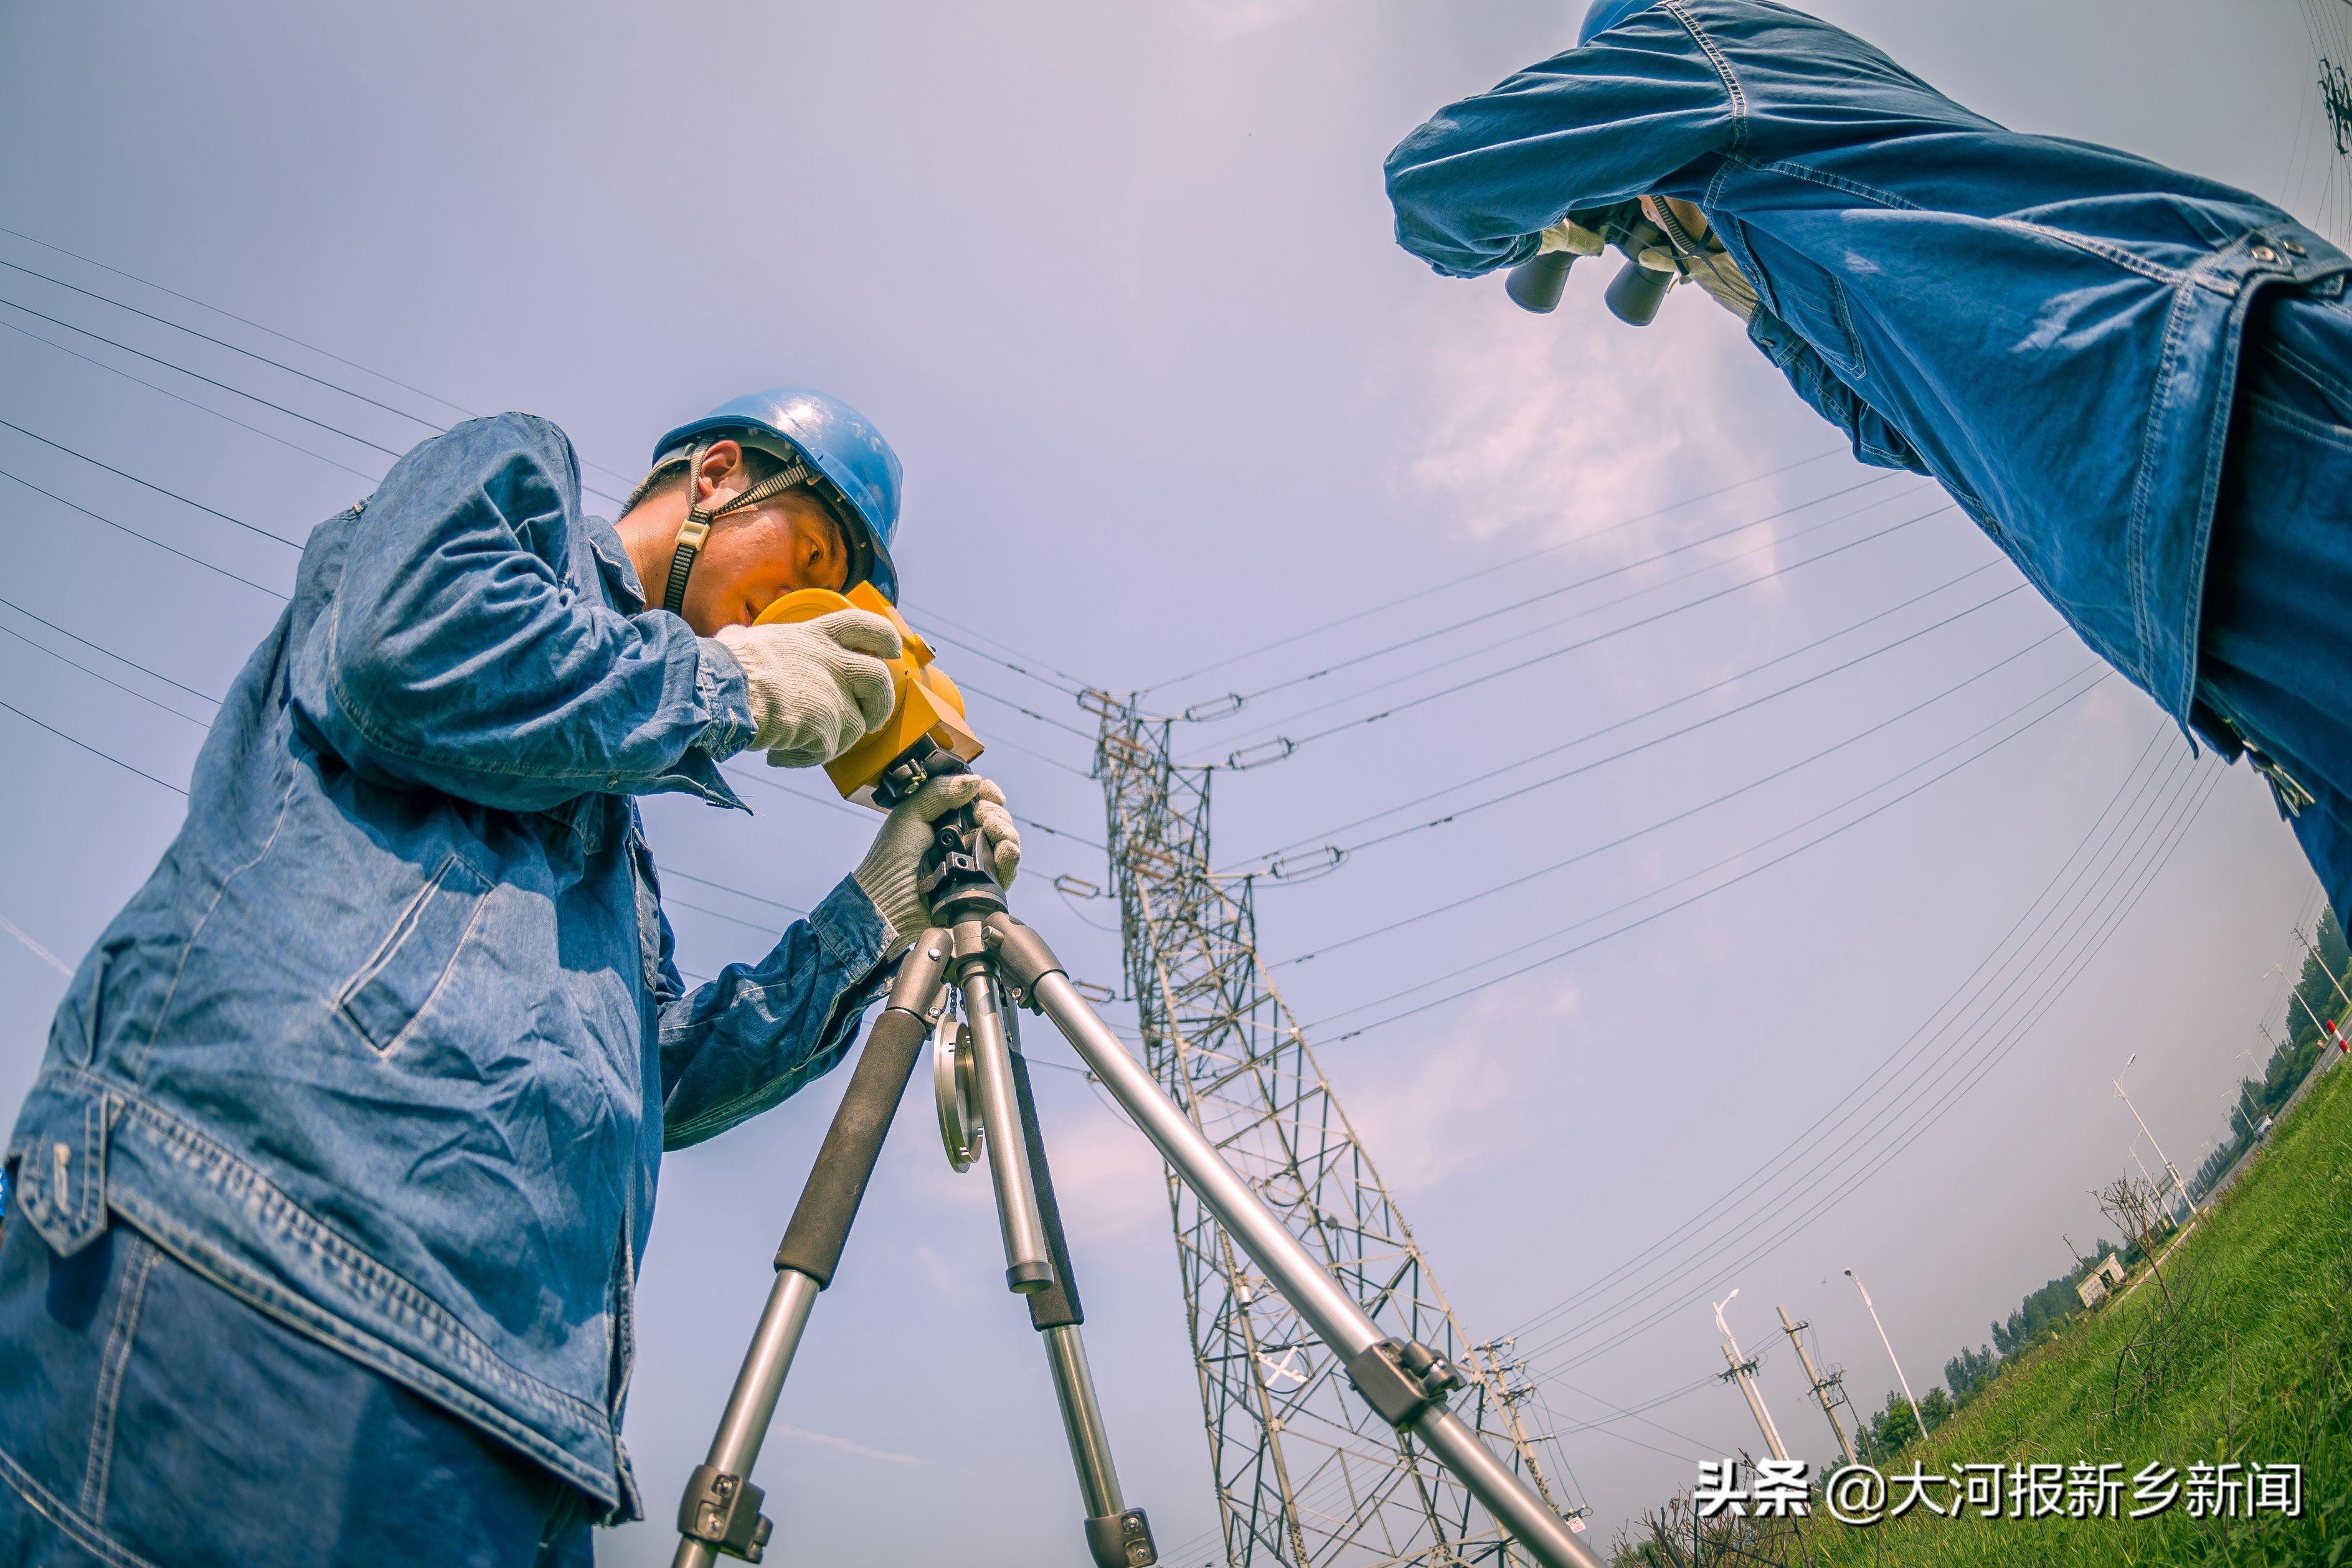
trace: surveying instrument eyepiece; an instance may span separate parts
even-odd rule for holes
[[[1429,1347],[1387,1338],[1362,1306],[1307,1251],[1094,1011],[1041,936],[1014,918],[990,869],[982,836],[969,806],[940,817],[917,878],[932,921],[898,956],[886,995],[773,1259],[776,1278],[707,1455],[681,1497],[674,1568],[712,1568],[721,1554],[758,1563],[773,1536],[751,1473],[816,1299],[836,1272],[853,1221],[923,1045],[931,1046],[933,1091],[948,1160],[959,1173],[985,1160],[993,1184],[1008,1289],[1023,1298],[1044,1346],[1085,1511],[1083,1535],[1095,1568],[1147,1568],[1160,1561],[1145,1511],[1125,1502],[1079,1330],[1085,1321],[1018,1031],[1021,1008],[1049,1018],[1108,1093],[1291,1307],[1376,1413],[1458,1477],[1500,1526],[1546,1568],[1600,1568],[1566,1524],[1446,1404],[1463,1374]],[[786,596],[761,620],[803,619],[850,605],[887,615],[901,629],[908,652],[892,666],[898,707],[884,728],[827,768],[841,794],[887,809],[931,778],[967,771],[982,748],[962,720],[961,699],[922,642],[869,588],[845,596],[814,589]]]

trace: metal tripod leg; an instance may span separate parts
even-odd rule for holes
[[[707,1457],[689,1479],[677,1515],[681,1539],[672,1568],[712,1568],[719,1553],[760,1562],[772,1525],[760,1512],[764,1493],[749,1480],[816,1295],[830,1282],[890,1124],[936,1011],[948,960],[948,932],[928,931],[901,964],[883,1013],[874,1025],[776,1255],[777,1278]]]
[[[978,920],[960,922],[955,929],[957,969],[974,1047],[974,1076],[1008,1261],[1007,1285],[1026,1299],[1033,1325],[1043,1337],[1087,1517],[1084,1531],[1096,1568],[1147,1568],[1159,1561],[1145,1512],[1126,1508],[1079,1331],[1084,1317],[1060,1220],[1013,1009],[1007,1004]]]
[[[1462,1381],[1456,1371],[1425,1346],[1391,1341],[1265,1205],[1080,996],[1043,939],[1004,912],[987,921],[988,935],[1005,975],[1050,1018],[1139,1128],[1317,1336],[1338,1356],[1357,1390],[1399,1434],[1409,1434],[1463,1481],[1492,1516],[1549,1568],[1600,1568],[1567,1527],[1447,1406],[1444,1396]]]

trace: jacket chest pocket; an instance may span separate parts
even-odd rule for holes
[[[1837,278],[1814,261],[1784,246],[1768,243],[1759,249],[1752,236],[1744,230],[1740,237],[1748,242],[1734,250],[1744,269],[1754,266],[1751,281],[1757,283],[1768,308],[1799,333],[1849,386],[1866,378],[1867,368],[1854,327],[1851,304]]]
[[[389,1051],[441,986],[481,910],[492,884],[454,851],[446,857],[421,889],[411,899],[371,958],[338,992],[335,1004],[343,1016],[379,1052]]]

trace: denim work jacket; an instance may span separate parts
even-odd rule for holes
[[[1589,41],[1441,111],[1396,147],[1385,164],[1401,245],[1449,276],[1475,276],[1535,256],[1541,231],[1569,213],[1649,193],[1698,203],[1762,299],[1749,334],[1812,407],[1845,430],[1860,460],[1935,476],[2093,647],[2188,724],[2206,553],[2246,310],[2258,288],[2340,275],[2352,260],[2278,209],[2244,192],[2092,143],[2013,132],[1956,104],[1853,35],[1767,0],[1664,0],[1628,14],[1622,1],[1595,10]]]
[[[628,1313],[663,1148],[691,1144],[780,1101],[842,1056],[883,953],[885,922],[847,879],[760,962],[685,992],[632,794],[676,789],[735,806],[717,764],[753,735],[741,668],[672,615],[648,611],[615,531],[581,513],[574,454],[552,424],[510,414],[465,424],[403,457],[373,496],[313,531],[286,613],[240,672],[195,765],[186,821],[156,870],[82,962],[53,1025],[42,1069],[8,1145],[17,1217],[70,1255],[120,1215],[219,1285],[477,1422],[628,1519],[641,1510],[617,1434],[631,1355]]]

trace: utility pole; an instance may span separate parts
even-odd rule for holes
[[[2245,1087],[2245,1081],[2242,1079],[2239,1088],[2246,1117],[2246,1132],[2249,1137],[2254,1136],[2260,1119],[2258,1109]],[[2250,1047],[2237,1052],[2237,1057],[2252,1064],[2253,1057]]]
[[[2175,1217],[2170,1198],[2164,1195],[2162,1189],[2154,1181],[2144,1163],[2139,1158],[2137,1152],[2137,1136],[2126,1151],[2140,1172],[2150,1192],[2161,1199],[2165,1205],[2164,1216],[2169,1224]]]
[[[1829,1423],[1848,1465],[1859,1463],[1855,1450],[1836,1413],[1830,1391],[1842,1385],[1843,1371],[1833,1371],[1825,1377],[1817,1368],[1801,1337],[1801,1331],[1810,1327],[1810,1322],[1792,1322],[1785,1306],[1777,1308],[1786,1333],[1794,1347],[1815,1397]]]
[[[1906,1402],[1911,1406],[1919,1433],[1924,1440],[1927,1431],[1923,1417],[1886,1333],[1867,1290],[1853,1268],[1848,1268],[1843,1271],[1855,1281],[1896,1373]]]
[[[1434,1348],[1469,1380],[1452,1405],[1499,1462],[1552,1500],[1553,1486],[1496,1357],[1464,1334],[1420,1247],[1257,953],[1251,880],[1212,870],[1209,769],[1177,765],[1170,753],[1170,721],[1144,716],[1132,700],[1089,691],[1081,703],[1100,721],[1096,765],[1106,793],[1108,856],[1121,910],[1127,974],[1150,1069],[1262,1200],[1390,1335]],[[1372,1414],[1292,1307],[1254,1268],[1188,1186],[1170,1176],[1171,1215],[1220,1518],[1223,1562],[1235,1568],[1350,1568],[1410,1563],[1502,1567],[1526,1559],[1454,1477]]]
[[[1770,1417],[1753,1377],[1759,1362],[1742,1353],[1722,1310],[1739,1292],[1736,1287],[1723,1301],[1713,1303],[1716,1320],[1724,1337],[1722,1348],[1729,1370],[1719,1377],[1726,1381],[1736,1381],[1745,1395],[1768,1446],[1776,1458],[1786,1462],[1790,1457]]]
[[[2198,1206],[2177,1169],[2164,1154],[2158,1142],[2131,1101],[2121,1082],[2122,1075],[2137,1058],[2135,1051],[2113,1081],[2116,1095],[2124,1101],[2158,1157],[2192,1215],[2198,1212]]]
[[[2323,1040],[2336,1044],[2340,1051],[2344,1047],[2342,1036],[2329,1025],[2319,1018],[2300,995],[2299,983],[2289,991],[2290,1000],[2301,1007],[2320,1035]],[[2265,974],[2284,974],[2284,965],[2279,963]]]
[[[2321,955],[2317,949],[2304,934],[2299,926],[2294,927],[2294,933],[2312,960],[2326,976],[2341,1000],[2352,1008],[2352,994],[2347,994],[2340,980]]]

